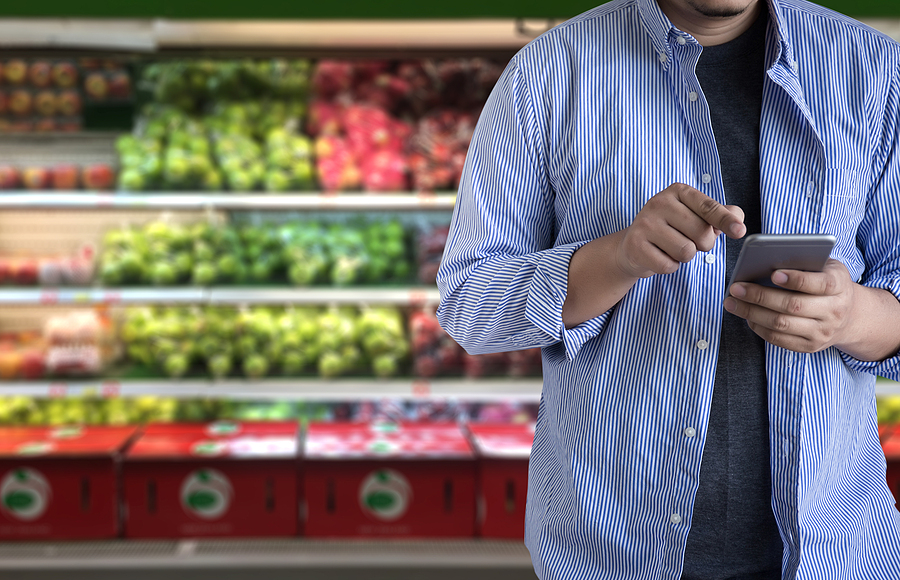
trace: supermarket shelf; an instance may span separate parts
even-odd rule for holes
[[[219,305],[260,304],[332,304],[349,305],[368,304],[391,305],[414,305],[437,304],[441,298],[437,288],[403,288],[391,289],[369,288],[341,288],[328,287],[324,288],[276,289],[234,288],[215,288],[210,290],[208,303]]]
[[[876,382],[876,387],[875,389],[876,395],[883,396],[900,396],[900,382],[895,381],[879,377]]]
[[[327,287],[305,288],[269,288],[247,287],[221,288],[163,288],[139,287],[135,288],[42,288],[0,289],[0,305],[79,305],[102,304],[203,304],[230,305],[277,304],[327,304],[350,305],[366,304],[389,305],[414,305],[437,304],[440,299],[438,290],[432,287],[372,288],[363,287],[343,288]]]
[[[380,578],[379,571],[391,570],[397,573],[396,578],[413,578],[412,573],[451,573],[456,577],[463,574],[468,578],[534,578],[529,552],[520,541],[476,539],[439,540],[319,540],[298,539],[145,541],[121,540],[85,542],[27,543],[0,544],[0,571],[45,572],[49,578],[54,572],[70,578],[81,572],[99,573],[128,570],[157,572],[158,577],[179,578],[213,569],[232,570],[228,578],[248,577],[253,570],[272,578],[271,573],[292,571],[304,578]]]
[[[179,288],[175,289],[137,288],[107,289],[99,288],[24,288],[20,289],[0,289],[0,305],[76,305],[99,304],[195,304],[207,302],[209,291],[201,288]]]
[[[11,49],[84,49],[144,52],[182,51],[186,49],[207,51],[214,49],[341,51],[388,49],[392,51],[466,49],[514,51],[522,47],[537,34],[552,26],[556,21],[544,19],[525,21],[513,18],[475,19],[331,20],[327,19],[301,20],[231,20],[120,19],[13,18],[0,20],[0,47]]]
[[[48,208],[61,209],[111,209],[192,210],[216,209],[221,210],[334,210],[342,211],[371,210],[398,211],[452,210],[455,202],[455,193],[391,193],[355,194],[323,194],[318,192],[285,194],[246,193],[222,194],[199,194],[195,192],[133,194],[61,191],[57,192],[10,191],[0,193],[0,209]]]
[[[542,382],[535,378],[504,378],[462,379],[447,378],[425,379],[404,378],[400,379],[357,378],[353,379],[285,378],[272,378],[257,380],[227,379],[218,381],[199,379],[111,380],[14,382],[0,383],[0,396],[63,397],[75,397],[84,395],[110,397],[125,397],[147,395],[178,398],[227,398],[231,400],[278,401],[345,401],[378,400],[388,398],[464,399],[470,401],[508,401],[537,402],[540,397]]]

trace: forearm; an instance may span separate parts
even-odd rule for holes
[[[862,361],[880,361],[897,354],[900,349],[900,303],[894,295],[886,290],[857,285],[854,294],[854,304],[843,337],[834,345],[844,352]]]
[[[639,279],[625,274],[616,264],[616,248],[624,235],[624,230],[594,240],[583,246],[574,253],[569,265],[567,292],[567,298],[563,305],[562,316],[565,327],[570,328],[601,315],[618,303]]]
[[[578,242],[520,255],[504,252],[485,258],[475,258],[480,252],[457,253],[452,247],[447,253],[438,274],[438,287],[442,297],[437,317],[446,331],[471,354],[476,354],[548,346],[559,341],[563,331],[561,317],[566,285],[566,271],[572,255],[584,242]]]

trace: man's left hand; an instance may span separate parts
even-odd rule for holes
[[[723,306],[727,311],[747,320],[750,328],[767,342],[795,352],[810,353],[819,351],[841,343],[850,324],[857,285],[851,278],[847,269],[840,261],[830,259],[821,273],[792,270],[777,270],[770,280],[780,288],[771,288],[755,284],[742,282],[733,284]]]

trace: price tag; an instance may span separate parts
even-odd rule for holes
[[[68,385],[65,383],[51,383],[48,387],[48,398],[63,398],[67,396]]]
[[[412,392],[413,396],[418,397],[427,397],[431,395],[431,385],[430,381],[424,380],[417,380],[412,383]]]
[[[435,205],[437,201],[437,197],[433,191],[420,191],[417,195],[418,200],[420,205],[427,207]]]
[[[121,394],[121,384],[116,381],[109,381],[103,383],[101,387],[101,395],[105,398],[118,398]]]
[[[121,303],[122,299],[121,293],[118,291],[106,291],[103,296],[102,302],[108,304],[112,304]]]
[[[333,208],[337,206],[338,196],[338,192],[325,192],[319,195],[319,203],[322,208]]]
[[[91,302],[91,294],[88,292],[77,292],[72,295],[71,302],[78,304],[82,304]]]
[[[408,299],[410,305],[416,307],[420,307],[425,305],[427,301],[427,294],[425,290],[419,289],[410,289]]]
[[[59,304],[59,292],[52,290],[45,290],[40,293],[39,299],[39,303],[47,305],[48,304]]]

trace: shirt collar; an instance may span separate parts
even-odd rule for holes
[[[656,0],[636,0],[641,18],[658,55],[665,55],[668,60],[672,57],[669,39],[684,34],[673,26],[668,18],[660,8]],[[774,25],[776,35],[775,50],[767,60],[767,69],[779,61],[790,70],[795,71],[796,67],[789,31],[785,23],[781,8],[781,0],[767,0],[770,14],[770,26]]]

